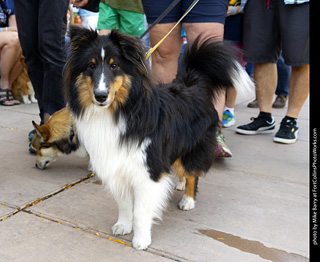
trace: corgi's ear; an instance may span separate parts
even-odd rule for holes
[[[33,120],[32,122],[33,126],[34,127],[37,134],[41,139],[43,139],[44,142],[48,141],[50,137],[50,132],[48,128],[44,125],[41,126],[36,124]]]

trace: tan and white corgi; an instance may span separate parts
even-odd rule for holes
[[[41,125],[37,125],[33,120],[32,123],[36,131],[32,139],[32,148],[36,151],[37,155],[36,162],[36,168],[43,169],[51,163],[55,161],[59,156],[76,152],[78,155],[83,157],[87,155],[86,151],[80,144],[77,135],[76,127],[74,119],[70,112],[69,108],[66,107],[54,113],[45,124]]]
[[[31,82],[27,72],[27,68],[23,58],[21,58],[21,62],[23,66],[23,69],[21,73],[18,77],[13,83],[12,88],[12,92],[15,98],[21,101],[25,104],[37,103],[37,101],[35,97],[35,93]]]

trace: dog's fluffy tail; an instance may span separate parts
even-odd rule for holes
[[[250,98],[254,92],[254,84],[250,77],[236,58],[236,49],[228,42],[217,41],[213,38],[207,38],[203,40],[202,36],[199,36],[192,44],[186,48],[179,66],[177,78],[184,82],[187,87],[204,81],[204,85],[207,86],[209,92],[215,97],[219,93],[226,88],[235,88],[239,95]]]

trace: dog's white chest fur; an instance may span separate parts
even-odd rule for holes
[[[152,141],[146,137],[141,144],[134,142],[127,142],[119,143],[121,136],[126,132],[126,121],[120,116],[118,123],[115,123],[112,115],[105,109],[96,106],[92,106],[86,110],[85,115],[80,119],[76,119],[77,128],[80,141],[88,152],[93,170],[101,179],[104,184],[108,186],[118,205],[119,211],[118,221],[113,227],[113,233],[117,235],[129,234],[134,229],[133,246],[137,249],[145,249],[151,244],[151,227],[152,223],[155,218],[161,218],[161,212],[165,207],[172,188],[172,182],[168,176],[164,176],[157,183],[150,178],[146,162],[147,155],[146,150]]]
[[[112,115],[105,109],[93,106],[88,108],[82,119],[77,119],[77,126],[79,134],[79,138],[89,154],[92,167],[94,172],[100,177],[103,182],[107,184],[114,195],[123,194],[125,190],[134,187],[136,183],[140,183],[143,179],[150,179],[147,171],[146,162],[146,149],[150,143],[150,139],[146,138],[140,146],[137,142],[119,144],[121,135],[125,134],[126,126],[124,119],[120,116],[118,123],[115,123]]]

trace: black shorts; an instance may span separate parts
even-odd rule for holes
[[[292,66],[299,66],[309,64],[309,3],[299,4],[285,5],[283,0],[271,0],[268,8],[266,0],[248,0],[244,12],[244,33],[243,38],[244,56],[244,60],[248,62],[259,63],[267,63],[271,62],[276,63],[282,50],[285,63]]]
[[[195,6],[183,20],[182,23],[205,23],[212,22],[224,24],[229,0],[200,0]],[[155,21],[172,2],[174,0],[142,0],[143,5],[147,20],[150,25]],[[164,17],[160,23],[170,23],[177,22],[182,16],[194,0],[181,0],[166,17]]]

